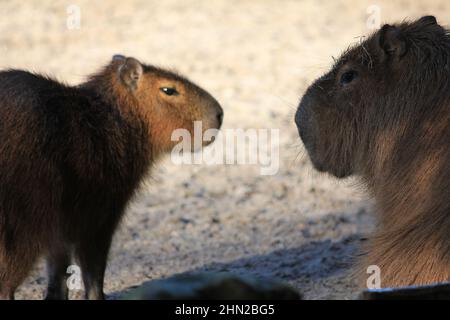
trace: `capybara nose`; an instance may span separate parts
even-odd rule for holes
[[[307,143],[307,132],[310,132],[309,127],[311,119],[311,109],[309,96],[306,93],[305,95],[302,99],[297,109],[295,116],[295,123],[297,127],[300,137],[305,144]]]
[[[219,128],[222,125],[224,116],[223,110],[224,109],[220,108],[217,114],[217,119],[219,124]]]

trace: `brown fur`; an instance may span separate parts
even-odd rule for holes
[[[428,284],[436,282],[450,281],[450,56],[450,40],[449,31],[438,25],[434,17],[427,16],[411,23],[405,22],[394,26],[386,25],[363,42],[344,53],[329,73],[320,78],[307,90],[297,111],[296,120],[300,135],[316,168],[339,177],[359,175],[377,202],[378,223],[358,268],[362,283],[367,279],[366,269],[370,265],[380,266],[383,287]]]
[[[111,63],[84,83],[75,87],[64,85],[52,79],[24,71],[14,70],[0,72],[0,285],[0,298],[11,298],[39,256],[47,255],[49,278],[48,299],[67,299],[66,270],[74,258],[82,269],[87,298],[103,299],[103,277],[112,236],[123,215],[125,208],[151,166],[160,155],[170,150],[177,143],[171,141],[171,132],[179,127],[193,131],[193,121],[203,121],[203,130],[220,127],[223,115],[221,107],[211,95],[186,79],[171,72],[142,64],[135,59],[117,56]],[[175,88],[179,94],[169,96],[160,88]]]

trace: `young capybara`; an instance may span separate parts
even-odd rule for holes
[[[360,262],[357,272],[364,284],[368,276],[366,272],[369,265],[379,266],[381,273],[381,287],[428,284],[438,282],[450,281],[450,40],[449,31],[439,25],[434,17],[427,16],[411,23],[406,22],[395,25],[384,25],[381,29],[361,43],[349,49],[336,62],[332,69],[309,87],[298,108],[295,119],[299,132],[312,162],[317,170],[329,173],[339,178],[355,175],[359,175],[376,201],[378,223]]]
[[[193,121],[202,121],[204,130],[221,127],[223,112],[218,102],[207,92],[186,79],[171,72],[141,63],[135,59],[118,55],[103,69],[78,86],[67,86],[47,77],[18,70],[0,71],[0,286],[0,298],[14,299],[14,291],[27,275],[37,258],[42,255],[47,255],[49,281],[46,299],[66,299],[68,293],[65,280],[67,268],[75,258],[82,271],[86,297],[90,299],[102,299],[104,274],[112,236],[124,213],[125,208],[150,168],[161,155],[171,149],[177,142],[171,141],[172,131],[178,128],[188,129],[193,135]]]

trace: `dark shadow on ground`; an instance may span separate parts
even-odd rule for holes
[[[328,240],[311,242],[301,247],[278,250],[272,252],[268,254],[245,257],[229,262],[211,263],[184,273],[184,275],[195,274],[202,272],[223,272],[232,273],[243,277],[247,276],[275,279],[288,283],[297,289],[308,298],[308,293],[304,290],[317,290],[324,289],[333,282],[343,282],[346,290],[354,286],[349,276],[353,259],[357,253],[361,239],[361,235],[354,235],[337,241]],[[108,299],[117,299],[132,288],[121,291],[115,292],[109,295]],[[327,299],[327,294],[322,297]]]

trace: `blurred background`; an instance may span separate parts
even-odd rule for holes
[[[173,165],[168,158],[158,166],[150,180],[131,206],[121,228],[115,238],[105,281],[106,293],[113,297],[146,280],[161,279],[179,273],[201,271],[228,271],[280,279],[291,284],[303,292],[306,298],[353,298],[358,291],[348,276],[352,260],[364,236],[372,228],[371,203],[356,180],[339,181],[314,172],[304,154],[293,120],[295,109],[308,84],[327,70],[335,57],[379,24],[417,18],[426,14],[436,15],[440,24],[449,25],[450,2],[446,0],[398,1],[347,1],[239,0],[187,1],[175,0],[153,1],[146,0],[108,1],[0,1],[0,67],[26,69],[51,75],[70,84],[77,84],[104,65],[117,53],[135,57],[147,63],[177,70],[211,92],[223,105],[225,112],[224,128],[280,128],[280,171],[274,176],[261,176],[257,166],[217,165]],[[16,298],[41,298],[46,281],[42,262],[16,294]]]

